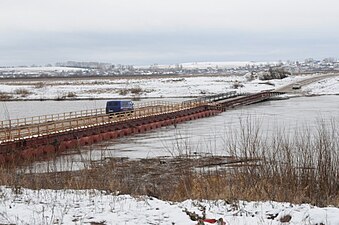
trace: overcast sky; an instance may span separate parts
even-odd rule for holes
[[[95,61],[125,64],[134,64],[138,65],[158,63],[163,64],[203,61],[249,61],[300,60],[311,57],[317,59],[328,57],[338,58],[339,50],[339,1],[333,0],[177,0],[0,0],[0,66],[13,65],[27,65],[36,64],[40,65],[71,60],[80,61]]]

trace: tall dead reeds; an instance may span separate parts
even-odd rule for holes
[[[29,187],[34,189],[47,188],[98,189],[136,195],[151,195],[163,199],[176,201],[186,199],[224,199],[229,201],[244,200],[271,200],[295,203],[311,203],[319,206],[332,205],[339,206],[339,138],[338,121],[332,120],[319,120],[314,124],[300,126],[296,129],[281,128],[272,133],[264,131],[260,122],[248,118],[240,121],[240,129],[230,129],[224,139],[226,151],[231,160],[226,163],[220,163],[219,157],[213,156],[207,159],[184,154],[189,146],[185,145],[179,150],[179,156],[168,159],[161,159],[157,158],[134,161],[115,158],[108,160],[106,155],[99,163],[86,162],[86,168],[78,171],[58,172],[37,173],[32,170],[18,173],[18,168],[11,170],[4,168],[0,168],[0,184],[5,185]]]

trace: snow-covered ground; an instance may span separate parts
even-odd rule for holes
[[[243,61],[227,61],[225,62],[190,62],[178,64],[162,65],[156,65],[157,68],[175,68],[179,66],[180,66],[184,69],[198,69],[217,68],[223,68],[234,69],[242,67],[251,66],[272,66],[280,64],[282,62],[263,62]],[[147,65],[143,66],[138,66],[135,68],[149,68],[150,66],[151,65]]]
[[[294,205],[289,203],[267,202],[247,202],[241,201],[231,204],[221,200],[215,201],[208,201],[204,200],[200,201],[187,200],[183,202],[174,202],[162,201],[152,197],[143,196],[135,197],[127,195],[117,195],[95,190],[33,190],[25,189],[15,190],[4,187],[0,187],[0,224],[78,224],[128,224],[132,225],[139,224],[156,224],[181,225],[197,224],[197,221],[192,221],[185,211],[194,212],[202,217],[202,208],[205,206],[206,218],[211,219],[217,219],[221,218],[229,225],[235,224],[239,225],[260,224],[293,224],[318,225],[322,224],[331,225],[339,225],[339,208],[332,207],[320,208],[312,206],[308,204]],[[289,223],[281,223],[285,220],[290,220]],[[206,221],[205,224],[211,224]]]
[[[205,69],[210,67],[215,68],[236,68],[250,66],[259,66],[268,65],[273,66],[279,64],[279,62],[262,62],[242,61],[233,61],[231,62],[199,62],[187,63],[183,63],[181,64],[183,68],[196,69]]]
[[[257,92],[265,90],[272,90],[315,75],[309,75],[307,76],[290,76],[284,79],[280,79],[270,80],[269,83],[257,79],[249,81],[243,76],[215,76],[193,77],[163,78],[158,77],[145,79],[144,78],[112,79],[87,79],[81,80],[77,79],[69,80],[44,80],[40,82],[34,81],[13,81],[0,83],[0,92],[5,93],[13,99],[45,99],[78,98],[88,98],[92,99],[105,98],[131,98],[135,97],[148,98],[194,97],[204,95],[215,94],[232,91],[243,92]],[[314,84],[302,87],[302,91],[312,94],[339,94],[339,77],[325,79]]]
[[[320,95],[339,94],[339,76],[337,77],[335,77],[322,80],[315,83],[313,83],[302,88],[303,90],[304,91],[310,94]]]

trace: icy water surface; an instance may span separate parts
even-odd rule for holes
[[[85,167],[89,159],[94,160],[99,160],[109,157],[126,157],[135,159],[162,156],[170,156],[189,153],[190,154],[205,154],[227,155],[226,147],[228,138],[232,133],[236,133],[242,127],[260,128],[261,132],[265,135],[269,135],[275,132],[279,129],[284,129],[285,132],[293,132],[304,127],[318,127],[320,119],[328,123],[332,120],[339,121],[339,96],[320,96],[316,97],[301,97],[278,101],[270,101],[230,110],[216,116],[207,118],[200,119],[179,124],[175,128],[173,125],[150,131],[146,133],[125,137],[100,143],[82,148],[80,154],[65,155],[53,162],[53,168],[60,170],[65,170]],[[46,163],[39,164],[46,169]]]
[[[106,149],[113,156],[124,156],[132,158],[139,158],[152,157],[162,155],[168,156],[188,153],[193,154],[197,153],[226,154],[225,147],[227,140],[231,133],[233,134],[241,128],[259,128],[264,135],[268,135],[282,129],[286,132],[293,132],[304,127],[318,127],[321,119],[328,123],[333,119],[339,121],[339,96],[323,96],[321,97],[306,97],[280,101],[271,101],[248,106],[234,110],[230,110],[216,116],[187,122],[179,124],[175,127],[174,126],[164,127],[144,134],[140,134],[103,143],[99,145],[90,147],[94,150],[98,149],[101,150]]]

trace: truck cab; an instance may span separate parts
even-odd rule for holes
[[[116,113],[121,112],[133,112],[134,110],[134,105],[132,101],[126,100],[113,100],[111,101],[107,101],[106,106],[106,114]]]

